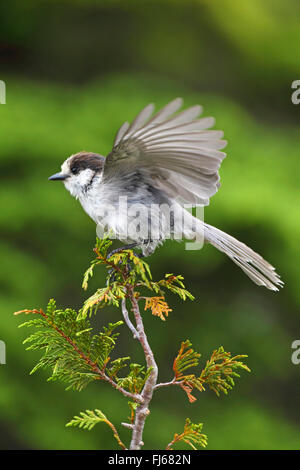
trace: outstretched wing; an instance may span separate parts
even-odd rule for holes
[[[221,163],[226,154],[220,150],[228,143],[222,139],[223,131],[207,130],[214,125],[214,118],[210,117],[196,119],[202,113],[202,106],[196,105],[177,113],[183,102],[181,98],[177,98],[159,111],[151,118],[155,106],[150,104],[141,111],[131,124],[125,122],[117,133],[112,152],[107,156],[104,169],[104,178],[108,179],[118,174],[125,174],[135,169],[143,170],[151,177],[153,185],[181,203],[189,205],[208,205],[210,197],[217,192],[219,185],[219,176],[218,171]]]

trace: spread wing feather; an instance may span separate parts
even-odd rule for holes
[[[197,105],[177,113],[182,104],[182,98],[177,98],[160,110],[151,118],[154,109],[153,105],[149,105],[141,111],[131,124],[126,123],[122,125],[116,136],[114,146],[111,152],[106,159],[103,178],[113,181],[116,174],[115,184],[119,184],[120,175],[129,175],[137,169],[151,180],[151,184],[159,189],[172,199],[176,199],[179,203],[191,206],[200,205],[208,205],[210,197],[217,192],[219,185],[219,167],[226,153],[220,151],[226,144],[222,131],[210,130],[214,123],[214,119],[210,117],[198,118],[202,111],[201,107]],[[204,230],[205,240],[230,257],[256,284],[264,286],[272,290],[276,290],[284,284],[271,265],[251,249],[229,235],[205,223]]]
[[[104,171],[104,178],[110,178],[120,171],[132,171],[132,167],[138,168],[147,172],[154,186],[158,187],[171,197],[176,198],[181,204],[196,205],[208,205],[210,197],[217,192],[219,185],[219,176],[218,171],[221,163],[226,154],[219,150],[226,146],[226,141],[222,139],[223,131],[208,130],[215,122],[213,117],[198,118],[202,111],[202,106],[196,105],[177,113],[182,104],[182,99],[178,98],[169,103],[151,118],[154,108],[152,103],[145,107],[130,124],[124,123],[119,130],[116,136],[113,149],[106,159]]]
[[[121,139],[122,139],[129,128],[130,126],[128,122],[123,122],[125,123],[121,126],[116,135],[114,143],[114,147],[119,143]]]

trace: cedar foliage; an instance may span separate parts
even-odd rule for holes
[[[129,423],[121,423],[134,430],[136,409],[143,403],[142,393],[151,375],[151,368],[132,362],[129,356],[114,357],[114,349],[124,322],[120,320],[114,323],[110,323],[99,331],[92,327],[91,316],[96,314],[107,305],[124,306],[128,300],[137,305],[144,300],[144,311],[151,310],[152,314],[165,321],[172,309],[168,305],[165,295],[168,290],[184,300],[195,298],[186,289],[181,275],[167,274],[160,281],[153,281],[149,265],[131,250],[124,250],[110,255],[108,250],[112,242],[107,238],[96,240],[94,251],[96,256],[84,274],[82,286],[86,291],[90,279],[94,274],[95,266],[104,265],[108,270],[107,285],[99,289],[85,301],[83,307],[78,311],[71,308],[58,308],[54,299],[50,300],[46,309],[21,310],[14,314],[30,314],[34,317],[19,326],[35,329],[24,341],[27,350],[39,350],[42,356],[30,373],[34,373],[40,369],[50,370],[49,381],[63,381],[66,385],[66,389],[81,391],[90,383],[96,380],[106,382],[129,399],[128,404],[130,411]],[[226,394],[234,387],[234,379],[239,377],[237,370],[250,370],[241,360],[248,356],[242,355],[232,356],[221,347],[215,350],[202,369],[197,374],[189,373],[191,368],[198,368],[201,354],[195,352],[190,341],[186,340],[182,342],[173,364],[174,378],[169,382],[153,384],[153,391],[161,387],[177,385],[186,393],[188,399],[192,404],[197,398],[191,393],[205,391],[206,385],[219,396],[221,392]],[[187,417],[183,432],[176,433],[165,449],[172,450],[175,443],[183,442],[195,449],[207,446],[207,436],[202,433],[203,423],[194,424]],[[77,426],[90,431],[98,422],[104,422],[110,427],[117,442],[122,449],[128,448],[121,440],[115,427],[100,410],[86,410],[68,422],[66,426]],[[129,319],[124,320],[137,338],[138,332]],[[141,292],[146,289],[154,295],[144,297]]]

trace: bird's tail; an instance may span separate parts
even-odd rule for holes
[[[233,237],[210,225],[204,223],[204,235],[205,241],[211,244],[231,258],[233,262],[237,264],[256,284],[264,286],[273,291],[278,291],[278,287],[282,287],[284,284],[279,275],[275,272],[275,268],[245,244],[240,242]]]

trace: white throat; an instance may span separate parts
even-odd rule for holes
[[[78,199],[91,188],[90,187],[97,178],[98,181],[98,175],[96,175],[94,171],[90,169],[86,169],[81,171],[78,175],[72,175],[63,182],[66,188],[71,194],[73,196]]]

